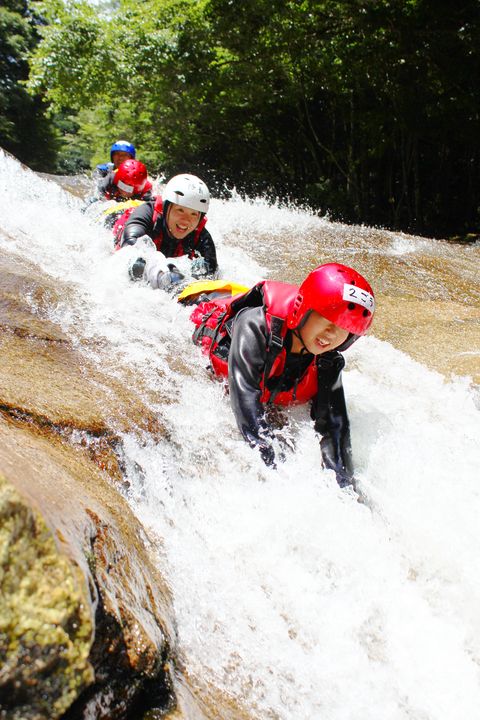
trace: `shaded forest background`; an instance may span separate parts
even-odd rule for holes
[[[65,174],[82,172],[107,159],[109,145],[118,138],[131,140],[152,175],[190,171],[199,174],[217,194],[228,187],[306,204],[336,219],[440,237],[479,237],[480,226],[480,0],[372,0],[124,0],[91,4],[82,0],[4,0],[0,12],[0,144],[35,170]]]

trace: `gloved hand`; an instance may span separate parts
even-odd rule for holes
[[[145,276],[150,285],[154,289],[162,289],[166,291],[170,290],[173,286],[179,283],[184,277],[175,265],[166,263],[164,256],[157,252],[157,257],[147,258],[145,269]]]
[[[198,257],[193,260],[191,266],[191,273],[194,278],[198,279],[204,277],[208,274],[208,270],[206,262],[203,257]]]
[[[185,277],[175,265],[171,263],[168,263],[168,267],[170,275],[170,281],[172,286],[177,284],[181,282]]]
[[[137,259],[130,263],[128,270],[130,279],[134,281],[142,280],[144,276],[144,272],[146,264],[146,260],[142,257],[138,257]]]
[[[356,481],[354,477],[346,473],[341,471],[336,471],[336,479],[338,484],[340,488],[345,488],[351,486],[356,491]]]
[[[169,272],[167,264],[163,255],[158,252],[156,255],[147,259],[145,270],[145,277],[152,288],[157,289],[163,288],[165,280],[164,276]]]
[[[355,494],[357,502],[361,504],[369,505],[368,499],[363,493],[361,489],[357,487],[357,481],[353,476],[342,473],[341,474],[337,473],[336,477],[339,487],[343,489],[351,487]]]
[[[269,445],[262,445],[264,444],[258,446],[262,459],[266,466],[271,468],[276,469],[275,454],[273,447]]]

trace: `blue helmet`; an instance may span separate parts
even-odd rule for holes
[[[113,153],[117,151],[130,153],[129,154],[133,157],[131,158],[135,160],[136,154],[135,146],[127,141],[123,140],[118,140],[110,147],[110,157],[113,162]]]

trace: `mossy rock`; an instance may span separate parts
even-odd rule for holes
[[[93,626],[83,573],[58,551],[54,538],[39,513],[35,512],[4,477],[0,474],[0,583],[2,590],[0,609],[0,718],[7,720],[24,720],[59,717],[80,693],[93,679],[93,671],[88,659],[92,638]]]

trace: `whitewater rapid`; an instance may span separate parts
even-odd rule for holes
[[[190,677],[200,685],[210,682],[247,705],[253,717],[286,720],[447,720],[480,718],[480,476],[478,389],[468,376],[445,378],[374,335],[362,339],[346,353],[345,388],[351,423],[356,476],[369,505],[359,504],[353,492],[339,489],[332,472],[321,470],[319,445],[305,407],[292,409],[284,436],[294,448],[276,471],[267,469],[239,436],[223,385],[209,379],[204,358],[192,343],[188,311],[162,292],[129,282],[126,269],[135,249],[113,253],[110,233],[81,213],[82,201],[0,153],[0,247],[23,263],[26,259],[71,288],[48,312],[83,352],[107,372],[125,380],[155,410],[170,433],[169,439],[123,435],[129,502],[153,539],[151,550],[172,589],[178,634],[178,650]],[[340,261],[353,264],[358,247],[346,246],[333,224],[308,212],[235,197],[229,201],[212,200],[209,229],[216,242],[221,276],[249,285],[264,277],[296,282],[326,255],[338,252]],[[423,240],[385,234],[385,246],[390,254],[416,253]],[[375,286],[367,261],[386,249],[371,245],[366,235],[361,237],[362,270]],[[297,265],[291,256],[298,238],[302,241],[302,261]],[[289,248],[279,238],[290,237]]]

